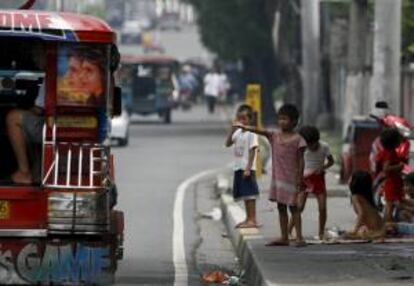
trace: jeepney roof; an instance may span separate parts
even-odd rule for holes
[[[121,63],[126,64],[146,64],[144,63],[151,64],[151,63],[158,64],[163,64],[174,63],[178,62],[178,60],[172,57],[164,55],[122,55],[121,58]]]
[[[39,38],[45,40],[63,42],[84,42],[107,43],[115,43],[116,36],[112,29],[102,20],[91,16],[82,15],[70,13],[64,13],[44,11],[24,10],[0,10],[0,36],[9,36],[20,37]]]

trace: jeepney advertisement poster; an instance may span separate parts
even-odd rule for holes
[[[114,270],[111,263],[109,246],[89,246],[78,243],[74,244],[57,244],[49,243],[43,246],[35,242],[25,244],[18,248],[0,244],[0,285],[11,285],[25,283],[57,284],[64,283],[74,284],[91,283],[106,283],[111,282],[113,278]]]
[[[59,45],[58,58],[58,71],[57,94],[57,99],[58,105],[98,105],[101,101],[105,91],[106,81],[105,73],[106,61],[104,49],[100,47],[88,45],[74,46],[66,44]]]

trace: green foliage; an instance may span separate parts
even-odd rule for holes
[[[81,13],[86,14],[98,17],[98,18],[105,19],[106,15],[106,13],[104,5],[98,4],[92,4],[88,5],[84,6]]]
[[[198,15],[198,24],[201,35],[201,40],[208,49],[217,54],[220,58],[227,59],[234,59],[256,55],[267,54],[272,50],[272,11],[268,11],[269,3],[275,1],[267,0],[187,0],[187,2],[193,5]]]
[[[402,51],[405,56],[414,56],[414,0],[404,0],[403,2],[402,19]]]

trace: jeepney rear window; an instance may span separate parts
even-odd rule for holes
[[[75,44],[60,44],[58,50],[58,67],[57,90],[57,101],[58,105],[77,105],[96,106],[104,103],[107,86],[107,77],[106,73],[108,64],[107,50],[107,46],[88,44],[83,45]]]

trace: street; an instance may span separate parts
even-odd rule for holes
[[[181,31],[164,31],[156,30],[151,32],[155,40],[160,42],[159,43],[165,50],[165,54],[171,56],[175,57],[179,60],[184,60],[194,58],[200,58],[204,60],[210,59],[211,55],[202,45],[199,38],[200,37],[197,31],[197,27],[193,25],[184,25]],[[121,45],[119,48],[121,53],[126,54],[138,54],[142,52],[140,47],[136,45]]]
[[[0,9],[0,147],[3,156],[0,162],[0,285],[143,285],[200,286],[205,285],[254,286],[296,285],[414,285],[414,0],[307,0],[219,1],[179,0],[3,0]]]
[[[181,182],[194,175],[203,171],[222,167],[230,162],[232,153],[224,148],[224,142],[226,126],[223,120],[226,116],[224,112],[213,116],[208,116],[205,110],[200,107],[196,107],[186,114],[180,111],[173,113],[173,123],[169,125],[164,125],[160,123],[157,117],[137,118],[131,126],[130,135],[130,145],[126,148],[115,148],[116,163],[119,198],[118,208],[124,211],[126,224],[125,257],[119,264],[117,275],[117,285],[172,285],[174,279],[173,248],[173,208],[176,191]],[[199,236],[195,221],[197,209],[192,187],[184,198],[184,242],[190,280],[189,285],[196,285],[200,275],[195,270],[195,265],[191,265],[194,250],[199,242]],[[231,256],[231,252],[221,251],[220,256]]]

